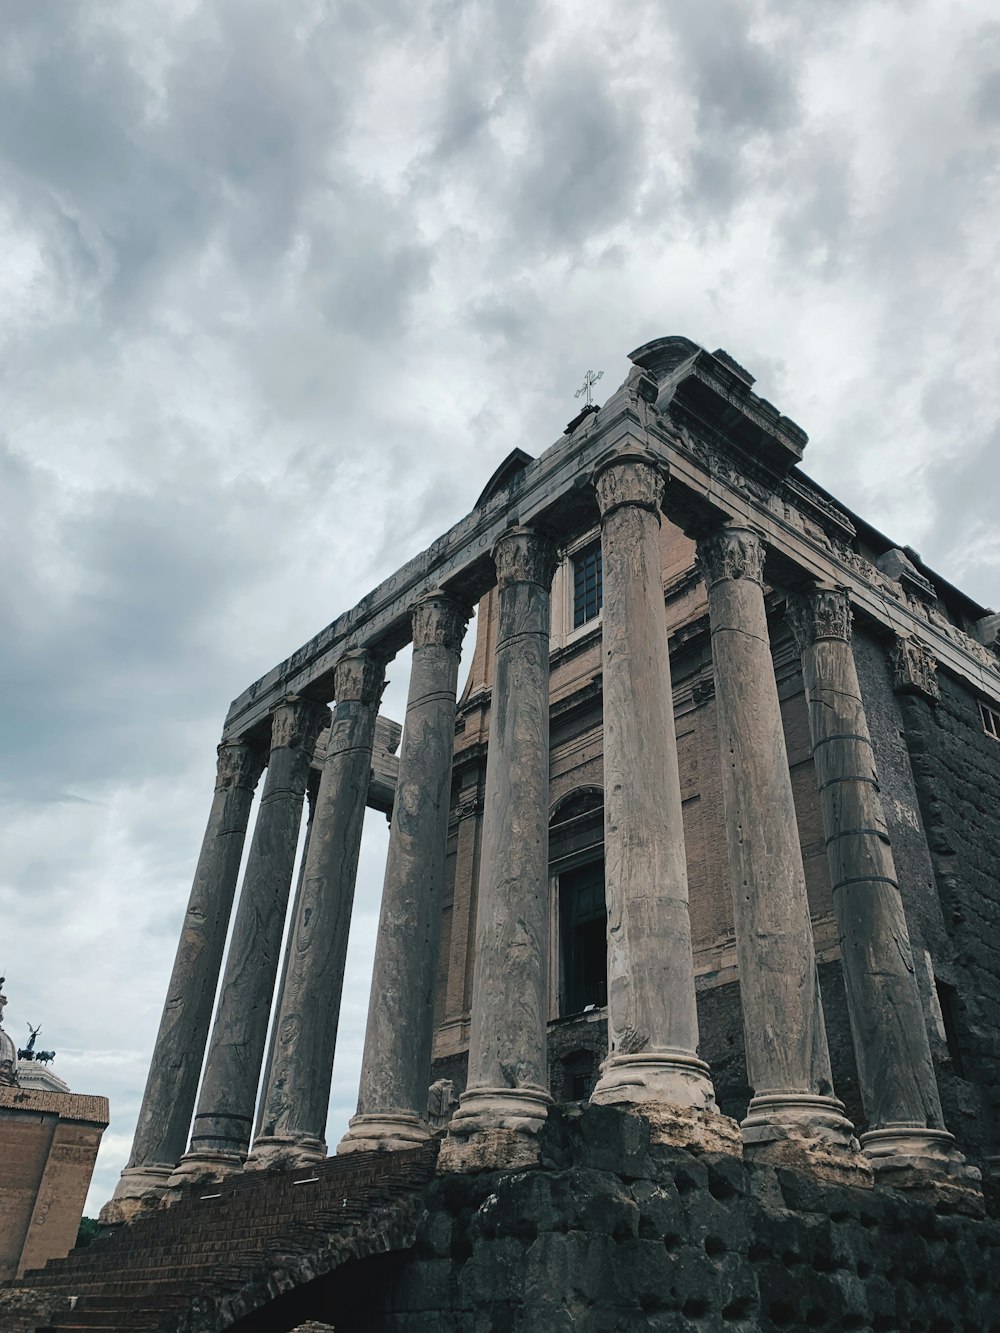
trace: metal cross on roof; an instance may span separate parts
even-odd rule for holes
[[[576,392],[574,396],[578,398],[585,394],[586,396],[586,404],[588,407],[592,405],[591,398],[591,390],[593,385],[604,376],[603,370],[596,372],[589,370],[586,373],[583,384]]]

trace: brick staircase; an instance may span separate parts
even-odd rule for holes
[[[131,1330],[137,1333],[214,1333],[287,1291],[354,1259],[412,1245],[424,1185],[433,1175],[437,1143],[394,1154],[362,1153],[330,1159],[309,1170],[247,1173],[219,1184],[190,1189],[174,1206],[142,1215],[116,1233],[0,1287],[0,1328],[5,1333],[48,1333],[55,1330]]]

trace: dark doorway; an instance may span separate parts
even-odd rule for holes
[[[559,877],[560,938],[562,961],[562,1016],[580,1012],[590,1007],[604,1006],[607,1001],[606,913],[603,859],[563,873]]]

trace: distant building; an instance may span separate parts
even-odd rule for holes
[[[74,1245],[103,1132],[109,1122],[108,1098],[71,1093],[67,1084],[35,1058],[19,1059],[15,1044],[0,1025],[0,1281],[68,1253]],[[0,1021],[7,1000],[0,992]],[[29,1054],[34,1057],[33,1037]]]

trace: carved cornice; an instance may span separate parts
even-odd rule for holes
[[[330,721],[330,711],[323,703],[296,695],[289,695],[279,704],[272,716],[271,749],[285,748],[302,749],[311,753],[320,734]]]
[[[825,588],[789,597],[787,605],[786,616],[799,647],[800,652],[818,640],[839,640],[850,643],[852,616],[848,591],[843,588]]]
[[[369,705],[378,702],[385,687],[385,662],[383,658],[369,650],[354,650],[347,653],[339,660],[334,669],[334,699],[336,703],[353,702]]]
[[[267,753],[260,747],[242,740],[221,743],[217,748],[217,767],[216,790],[230,790],[236,787],[242,787],[253,792],[256,787],[267,760]]]
[[[659,522],[665,482],[665,466],[651,454],[639,449],[626,449],[597,465],[593,478],[602,520],[623,506],[641,507],[655,514]]]
[[[442,592],[429,594],[414,606],[411,618],[414,650],[434,646],[447,648],[456,654],[460,654],[467,624],[472,610]]]
[[[518,583],[533,583],[549,591],[557,562],[555,545],[546,534],[528,527],[521,526],[509,530],[498,540],[493,550],[493,556],[496,564],[498,588],[502,589]]]
[[[911,635],[898,635],[888,652],[893,674],[893,687],[897,692],[918,694],[932,700],[940,700],[940,688],[936,674],[937,660],[927,647]]]
[[[763,585],[763,572],[765,553],[764,543],[758,534],[749,528],[725,527],[717,529],[697,542],[696,562],[709,589],[720,581],[747,579]]]

